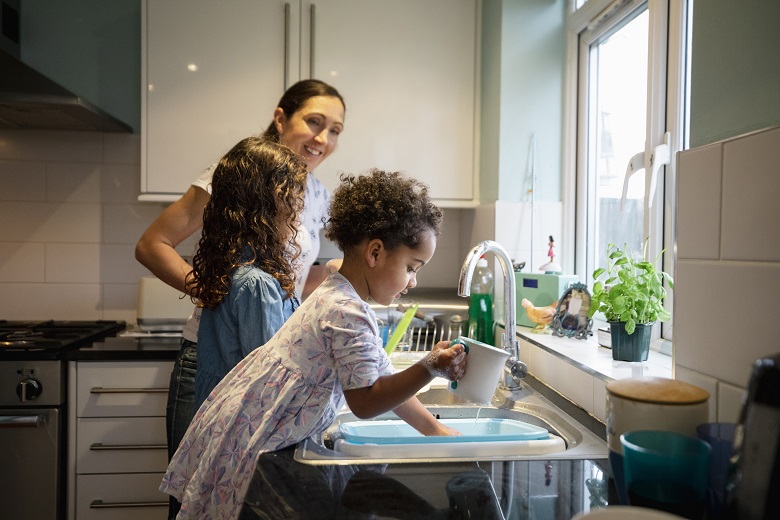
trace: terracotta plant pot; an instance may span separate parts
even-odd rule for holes
[[[610,322],[612,358],[615,360],[635,362],[647,361],[649,352],[651,335],[653,323],[643,324],[637,324],[633,334],[629,335],[625,330],[625,324],[622,322]]]

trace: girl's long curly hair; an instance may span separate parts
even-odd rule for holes
[[[326,230],[326,237],[334,242],[343,252],[367,239],[381,239],[385,247],[391,251],[402,245],[412,248],[419,246],[424,231],[432,231],[437,238],[440,234],[442,215],[440,209],[430,201],[426,184],[396,172],[389,172],[373,169],[361,176],[341,175],[341,184],[333,194]]]
[[[238,266],[254,264],[275,278],[290,298],[294,293],[296,272],[294,266],[301,251],[294,239],[299,216],[303,208],[307,169],[302,159],[287,147],[258,137],[250,137],[239,142],[220,160],[213,174],[211,197],[204,210],[203,229],[197,252],[193,259],[193,269],[186,279],[188,289],[195,288],[198,296],[197,306],[213,309],[225,298],[229,289],[233,272]]]

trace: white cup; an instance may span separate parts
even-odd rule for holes
[[[467,362],[465,374],[459,381],[453,381],[449,383],[447,388],[458,396],[475,403],[486,404],[491,401],[503,370],[506,361],[509,357],[509,352],[466,337],[460,337],[450,342],[450,346],[456,343],[462,343],[466,349],[467,357]]]

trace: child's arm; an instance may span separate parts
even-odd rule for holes
[[[449,347],[449,342],[443,341],[437,344],[424,360],[398,373],[381,376],[369,387],[347,390],[343,391],[350,410],[359,418],[369,418],[391,410],[395,410],[403,405],[421,388],[431,381],[433,377],[431,368],[438,374],[455,381],[461,377],[465,371],[466,359],[464,345],[458,344]],[[420,414],[410,409],[412,416]],[[408,408],[401,408],[401,413],[405,413]],[[410,422],[415,428],[420,429]]]

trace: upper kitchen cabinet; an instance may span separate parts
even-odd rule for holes
[[[477,197],[475,179],[478,61],[478,0],[386,0],[250,1],[169,0],[144,4],[144,84],[142,114],[142,199],[172,200],[178,197],[205,167],[216,160],[242,137],[263,132],[285,87],[302,78],[318,77],[340,90],[347,105],[345,125],[337,150],[315,172],[331,190],[337,186],[340,172],[361,173],[373,167],[404,172],[429,184],[433,197],[443,206],[471,206]]]

